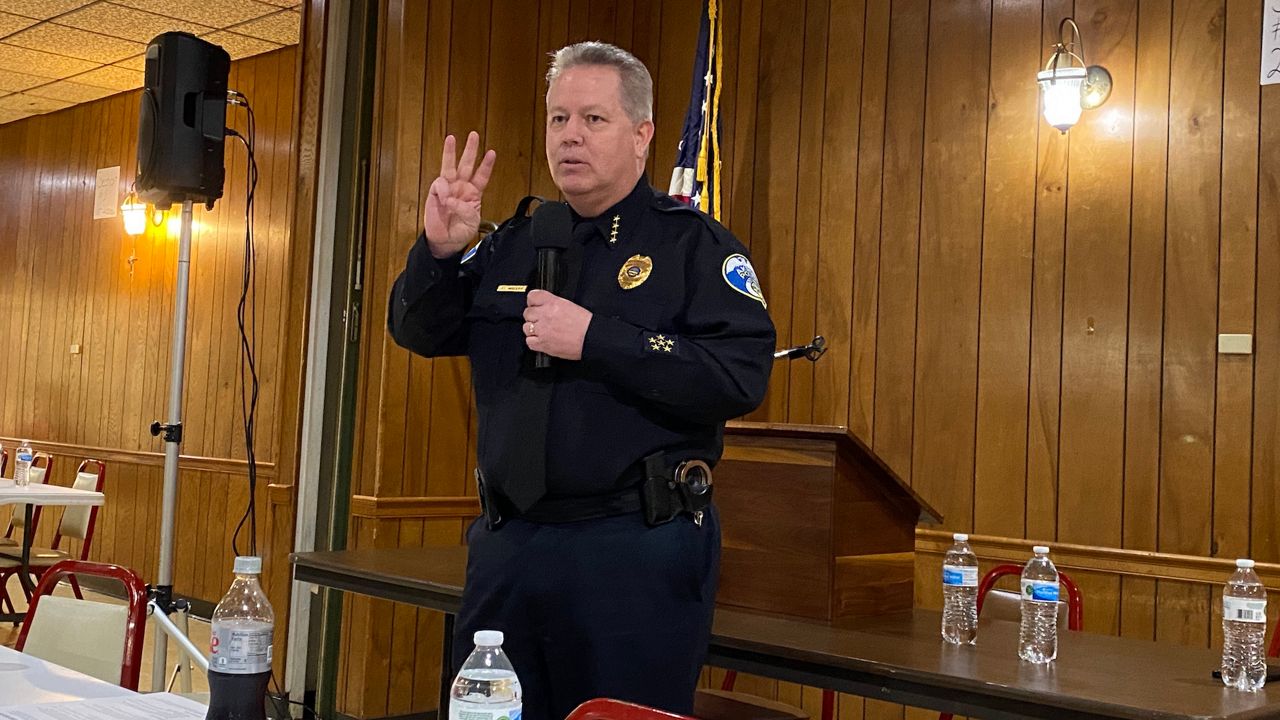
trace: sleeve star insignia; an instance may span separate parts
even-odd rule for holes
[[[645,351],[666,354],[674,353],[676,346],[676,338],[667,336],[660,334],[645,333],[644,338],[646,345]]]

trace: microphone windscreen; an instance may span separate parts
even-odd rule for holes
[[[552,248],[564,250],[569,246],[573,230],[573,221],[571,211],[567,204],[559,202],[547,202],[540,205],[534,212],[532,216],[532,239],[535,248]]]

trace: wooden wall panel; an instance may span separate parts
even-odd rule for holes
[[[151,436],[147,427],[166,413],[177,252],[176,206],[169,222],[133,240],[124,234],[120,218],[91,220],[96,169],[119,164],[123,193],[134,176],[139,91],[134,91],[0,126],[0,185],[7,199],[0,211],[0,258],[8,269],[0,281],[0,330],[13,340],[0,362],[0,442],[9,448],[25,437],[58,458],[51,481],[69,486],[80,459],[99,456],[107,461],[106,504],[99,517],[90,558],[132,566],[150,583],[157,579],[163,444]],[[225,194],[213,211],[195,210],[183,417],[185,432],[177,513],[174,584],[179,594],[216,602],[230,581],[231,539],[249,497],[237,381],[239,337],[236,322],[243,250],[246,165],[241,144],[228,141]],[[234,63],[230,85],[249,95],[257,116],[260,181],[256,192],[257,296],[248,308],[257,323],[260,390],[258,423],[258,550],[266,559],[264,579],[278,616],[277,657],[283,659],[288,593],[286,556],[292,546],[292,475],[275,491],[278,460],[296,450],[296,429],[284,435],[276,425],[300,399],[282,388],[281,373],[298,371],[300,357],[297,315],[306,305],[290,305],[299,262],[309,271],[309,254],[297,259],[292,239],[298,50],[288,48]],[[49,543],[60,512],[54,510],[42,525],[41,540]],[[228,126],[246,131],[244,110],[229,109]]]
[[[1256,85],[1257,3],[1216,0],[812,0],[792,5],[743,0],[721,4],[724,15],[723,176],[725,223],[750,247],[784,346],[824,334],[832,349],[818,364],[777,365],[767,401],[750,419],[844,424],[852,429],[947,516],[946,529],[1018,539],[1208,556],[1280,561],[1280,492],[1278,486],[1280,297],[1269,279],[1279,272],[1280,136],[1260,119],[1280,112],[1280,90]],[[356,491],[377,498],[447,499],[470,495],[476,429],[465,361],[409,358],[382,331],[387,288],[403,263],[445,134],[478,129],[500,157],[484,217],[500,221],[526,192],[554,193],[542,148],[545,53],[587,37],[623,43],[648,64],[655,79],[656,134],[648,165],[652,184],[665,189],[686,107],[699,5],[675,0],[548,0],[532,3],[385,0],[369,270]],[[375,629],[359,603],[348,632],[346,711],[359,715],[431,709],[439,626],[430,614],[391,611],[393,633]],[[1206,645],[1215,642],[1212,582],[1076,567],[1092,600],[1087,622],[1098,631]],[[1115,94],[1065,136],[1043,123],[1033,79],[1064,16],[1075,14],[1091,61],[1112,70]],[[410,515],[359,519],[358,546],[456,543],[467,518]],[[902,718],[918,714],[896,706],[842,697],[841,717]],[[812,689],[744,677],[740,687],[802,704],[814,702]],[[1254,356],[1217,356],[1218,332],[1255,332]],[[937,605],[935,569],[924,560],[917,603]],[[358,641],[369,632],[388,659]]]

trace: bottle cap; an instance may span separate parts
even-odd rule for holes
[[[1047,546],[1033,546],[1033,552],[1037,554],[1047,554],[1050,552],[1050,548]]]
[[[963,533],[954,533],[953,536],[954,541],[959,542],[967,542],[968,538],[968,535]]]
[[[235,574],[260,574],[262,567],[262,561],[260,557],[250,556],[239,556],[235,558],[233,570]]]
[[[1251,559],[1236,559],[1236,567],[1243,569],[1251,569],[1255,567],[1255,561]]]
[[[476,647],[500,647],[504,641],[504,636],[503,632],[494,630],[483,630],[475,632],[473,639]]]

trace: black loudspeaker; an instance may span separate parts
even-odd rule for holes
[[[189,200],[206,203],[210,210],[223,193],[224,175],[224,144],[230,55],[220,47],[187,33],[168,32],[157,36],[148,45],[145,58],[145,83],[140,105],[136,189],[142,199],[161,207]]]

